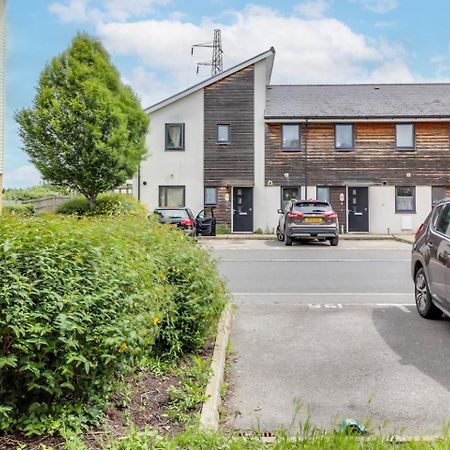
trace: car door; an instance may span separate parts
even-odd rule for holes
[[[441,208],[435,224],[431,224],[431,232],[427,244],[429,248],[429,253],[430,257],[428,271],[429,269],[430,288],[432,295],[438,302],[443,304],[447,309],[448,295],[448,290],[450,259],[450,203]]]
[[[211,210],[207,210],[205,209],[199,212],[196,218],[197,228],[197,233],[204,236],[215,236],[216,232],[216,220],[214,216],[214,211],[211,207]]]

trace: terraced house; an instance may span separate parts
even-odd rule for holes
[[[433,203],[450,194],[450,84],[280,85],[270,84],[275,51],[271,49],[148,108],[152,123],[147,140],[149,156],[142,164],[139,177],[134,179],[134,191],[150,209],[160,206],[188,206],[196,213],[206,206],[214,206],[218,222],[227,224],[233,232],[251,232],[258,228],[271,231],[276,227],[279,209],[291,198],[313,198],[330,200],[338,215],[342,232],[398,233],[415,231],[432,207]]]

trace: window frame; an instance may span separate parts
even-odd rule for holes
[[[185,208],[186,206],[186,186],[184,185],[162,185],[158,186],[158,200],[159,208]],[[181,206],[168,206],[167,203],[167,189],[169,188],[178,188],[183,190],[183,205]],[[161,201],[161,191],[162,189],[166,189],[164,197],[164,201],[165,205],[162,205],[160,201]]]
[[[398,214],[415,214],[416,212],[417,207],[416,202],[416,186],[395,186],[395,213]],[[412,188],[412,190],[413,196],[412,194],[413,202],[413,209],[411,210],[407,210],[399,209],[398,207],[398,203],[397,199],[398,195],[397,193],[399,188],[401,189],[404,188]]]
[[[331,191],[330,186],[316,186],[316,200],[326,201],[331,204]],[[318,193],[319,189],[327,189],[328,193],[328,197],[326,200],[322,200],[318,198]]]
[[[220,145],[227,145],[231,143],[231,127],[230,123],[217,123],[216,128],[216,143]],[[220,141],[219,138],[219,127],[221,127],[222,126],[227,127],[228,129],[228,140],[226,141]]]
[[[449,207],[450,209],[450,204],[443,204],[440,208],[434,223],[433,230],[443,236],[447,238],[447,239],[450,238],[450,232],[448,226],[446,232],[444,232],[437,228],[444,213]],[[447,231],[449,232],[447,235]]]
[[[395,146],[396,150],[403,151],[415,151],[416,149],[416,130],[415,123],[406,122],[404,123],[396,123],[395,126]],[[397,127],[399,126],[403,126],[405,125],[411,125],[412,127],[412,146],[399,146],[398,143],[398,138]]]
[[[281,139],[281,150],[287,152],[298,152],[302,150],[302,127],[300,123],[282,123],[281,126],[281,131],[280,135]],[[284,128],[285,126],[296,127],[298,128],[299,143],[298,147],[290,147],[284,146]]]
[[[218,187],[216,186],[205,186],[204,189],[204,206],[206,207],[217,206],[218,202]],[[209,189],[215,189],[215,202],[213,203],[207,203],[206,200],[206,190]]]
[[[336,151],[354,151],[355,149],[355,124],[353,123],[335,123],[334,126],[334,146]],[[338,147],[337,144],[337,128],[341,126],[349,126],[351,127],[352,135],[352,143],[350,147]]]
[[[284,190],[287,189],[297,189],[298,197],[292,197],[297,199],[295,200],[300,200],[302,195],[301,193],[302,189],[302,185],[296,185],[294,186],[281,186],[280,195],[280,209],[284,210],[285,208],[289,203],[292,199],[284,201],[286,200],[282,199],[284,198]],[[283,205],[283,203],[284,202],[287,204]]]
[[[185,151],[185,123],[166,123],[165,126],[165,151]],[[181,128],[181,146],[179,147],[170,147],[168,146],[169,140],[169,127],[174,127],[176,126]]]

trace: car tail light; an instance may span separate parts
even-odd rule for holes
[[[180,224],[183,225],[192,227],[194,223],[195,222],[191,219],[185,219],[181,220]]]
[[[325,219],[336,219],[337,215],[334,211],[330,211],[332,212],[325,213],[324,216]]]
[[[290,211],[287,215],[288,218],[293,219],[299,219],[303,217],[303,214],[299,212]]]
[[[417,230],[415,234],[415,238],[417,241],[418,236],[422,230],[424,226],[424,223],[422,223]]]

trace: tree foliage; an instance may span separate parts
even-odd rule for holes
[[[74,38],[70,47],[46,66],[41,74],[32,108],[19,111],[16,115],[25,149],[33,163],[43,175],[44,179],[54,184],[76,190],[89,199],[92,209],[99,193],[111,190],[122,184],[136,172],[145,152],[145,136],[149,121],[132,89],[121,82],[119,73],[112,64],[108,54],[99,41],[83,33]]]

